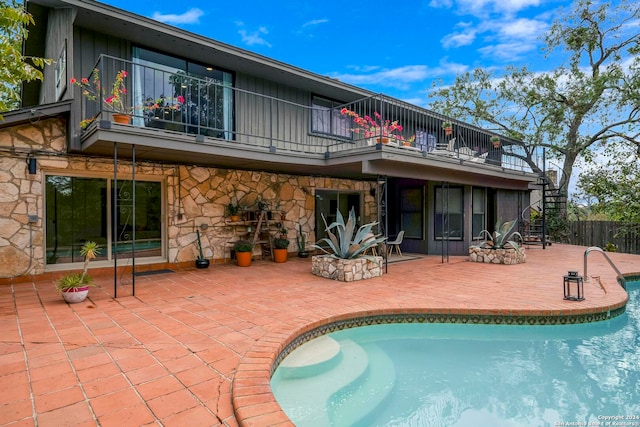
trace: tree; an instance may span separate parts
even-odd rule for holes
[[[504,76],[499,77],[484,69],[478,69],[458,76],[453,86],[438,88],[431,94],[435,99],[432,108],[445,114],[457,117],[496,131],[519,140],[521,144],[505,147],[505,151],[525,161],[534,172],[541,173],[541,166],[537,161],[540,147],[546,147],[549,157],[560,159],[562,168],[558,189],[566,198],[574,164],[581,156],[587,160],[593,157],[594,150],[608,149],[612,146],[631,146],[634,151],[639,147],[640,117],[640,37],[637,24],[640,14],[640,3],[623,0],[615,8],[607,3],[579,0],[562,20],[556,21],[544,37],[546,58],[557,53],[565,57],[562,65],[547,73],[535,73],[525,68],[508,67]]]
[[[609,220],[620,221],[640,226],[640,187],[640,167],[638,155],[629,157],[625,162],[618,159],[610,160],[605,167],[598,167],[580,174],[578,182],[578,188],[581,192],[582,198],[591,201],[595,198],[595,202],[589,203],[592,211],[601,214],[605,214]]]
[[[22,43],[28,36],[27,26],[35,24],[33,18],[16,0],[0,0],[0,120],[2,120],[2,112],[12,110],[20,107],[20,89],[22,82],[44,79],[41,69],[47,64],[51,64],[52,60],[35,57],[27,57],[22,54]]]

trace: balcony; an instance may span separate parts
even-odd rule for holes
[[[121,143],[126,147],[136,145],[138,159],[181,161],[231,167],[279,170],[297,173],[335,173],[340,176],[360,176],[386,173],[378,167],[382,161],[407,164],[416,169],[430,167],[474,173],[519,173],[520,177],[530,171],[524,162],[511,154],[518,152],[514,140],[502,137],[498,147],[491,142],[492,133],[384,95],[377,95],[338,105],[319,98],[307,105],[234,87],[231,82],[193,76],[103,55],[84,86],[94,91],[95,98],[83,96],[81,120],[84,127],[80,135],[80,149],[89,153],[105,155],[112,153],[114,143]],[[308,91],[284,91],[292,98],[309,98]],[[124,124],[115,123],[114,116],[118,111],[128,114]],[[442,126],[446,122],[452,122],[453,128],[450,135]]]

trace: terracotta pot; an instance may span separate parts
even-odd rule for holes
[[[89,289],[88,285],[83,287],[71,288],[62,292],[62,296],[64,300],[68,303],[78,303],[82,302],[86,299]]]
[[[499,148],[500,146],[500,142],[499,140],[497,141],[493,141],[492,143],[494,148]]]
[[[377,138],[377,142],[379,143],[388,144],[389,142],[389,138],[385,137],[379,138],[381,137]]]
[[[230,221],[234,222],[238,222],[239,220],[239,216],[237,215],[230,215]]]
[[[113,116],[113,121],[119,124],[129,124],[130,122],[130,116],[129,116],[125,114],[120,114],[114,113]]]
[[[448,128],[444,128],[445,132],[445,135],[449,136],[453,134],[453,130],[452,127],[446,127]]]
[[[252,257],[252,252],[237,252],[235,253],[237,264],[238,266],[243,267],[247,267],[251,265]]]
[[[288,254],[288,250],[286,249],[275,249],[273,250],[274,254],[274,261],[277,263],[283,263],[287,261]]]

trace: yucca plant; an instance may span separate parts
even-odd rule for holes
[[[524,240],[521,234],[516,231],[512,231],[517,223],[517,220],[502,222],[497,221],[493,235],[486,230],[482,230],[479,236],[488,236],[489,240],[485,240],[480,246],[485,248],[504,249],[508,245],[518,251],[520,251],[520,247],[513,237],[518,237],[522,241]],[[512,238],[512,241],[507,239]]]
[[[355,211],[352,207],[346,224],[340,211],[338,210],[336,216],[336,221],[328,226],[324,214],[322,217],[328,237],[320,239],[318,243],[326,243],[330,251],[326,248],[317,244],[311,246],[339,259],[350,259],[362,257],[375,261],[377,260],[372,256],[363,255],[365,251],[376,245],[385,241],[387,237],[381,237],[381,235],[374,235],[371,230],[378,222],[374,222],[363,225],[356,231],[356,218]]]
[[[62,292],[74,288],[78,288],[93,285],[93,280],[91,276],[87,274],[88,266],[91,260],[96,258],[100,251],[99,245],[93,241],[86,241],[80,249],[80,255],[85,258],[82,273],[70,273],[60,278],[56,284],[57,289]]]

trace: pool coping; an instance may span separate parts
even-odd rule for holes
[[[239,426],[262,426],[266,425],[295,426],[280,407],[271,390],[270,382],[272,374],[283,358],[299,346],[320,335],[347,328],[374,324],[397,323],[449,323],[468,324],[525,325],[560,325],[586,323],[608,320],[625,313],[628,295],[625,290],[623,299],[613,304],[585,308],[573,307],[567,309],[531,310],[458,309],[430,308],[421,307],[356,311],[331,316],[308,323],[289,334],[279,333],[271,333],[261,339],[247,352],[238,365],[231,386],[233,411]],[[630,273],[623,276],[627,279],[636,280],[640,277],[640,273]]]

